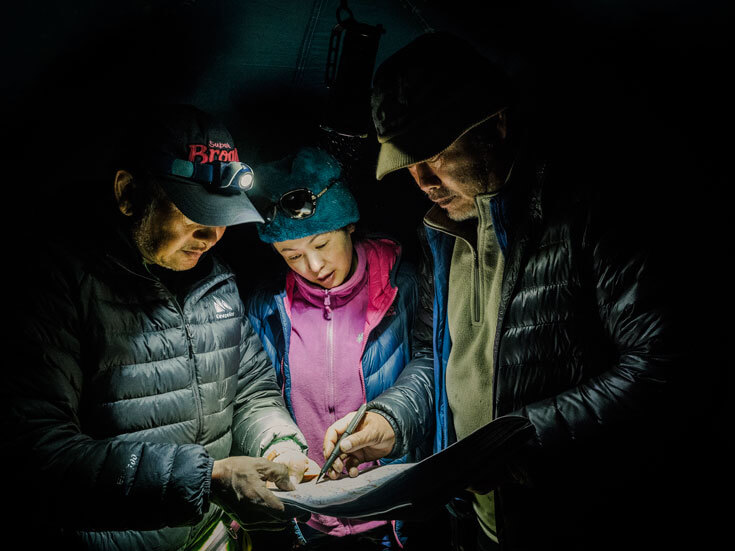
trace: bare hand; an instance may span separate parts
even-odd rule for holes
[[[282,464],[287,467],[290,481],[294,486],[302,481],[304,474],[313,462],[305,455],[303,453],[292,450],[287,450],[277,455],[272,461],[276,463]],[[270,487],[270,483],[267,485]]]
[[[281,490],[294,490],[287,467],[264,459],[244,456],[237,456],[215,461],[212,474],[212,486],[213,500],[222,506],[246,524],[251,520],[262,522],[269,518],[273,522],[282,520],[277,515],[285,510],[284,505],[266,486],[266,482],[273,481]]]
[[[350,476],[355,478],[358,474],[358,465],[384,457],[392,450],[395,442],[395,434],[391,425],[383,416],[369,410],[353,433],[342,441],[340,446],[342,453],[335,461],[327,476],[335,480],[345,468]],[[352,412],[334,423],[326,430],[323,447],[324,458],[329,457],[339,438],[345,431],[355,412]]]

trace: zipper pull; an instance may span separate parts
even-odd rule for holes
[[[189,324],[185,322],[185,332],[187,337],[189,354],[189,358],[192,358],[194,353],[193,348],[193,337],[191,329]]]
[[[329,291],[325,289],[324,311],[324,319],[329,320],[333,319],[332,318],[332,311],[330,305],[330,298]]]

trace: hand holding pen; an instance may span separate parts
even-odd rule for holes
[[[338,420],[327,429],[324,440],[323,450],[325,459],[335,453],[335,458],[331,468],[324,471],[330,478],[336,479],[345,468],[350,476],[355,478],[358,474],[358,465],[384,457],[392,451],[395,441],[395,434],[391,425],[381,414],[375,411],[367,410],[364,415],[361,422],[357,423],[352,434],[346,434],[350,421],[354,418],[352,413]]]
[[[352,434],[357,426],[362,420],[366,412],[366,404],[362,404],[359,409],[355,412],[343,433],[341,434],[332,451],[329,455],[316,480],[318,484],[324,474],[328,472],[342,451],[341,445],[345,440],[349,436]]]

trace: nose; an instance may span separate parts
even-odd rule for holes
[[[442,181],[427,163],[423,162],[408,167],[410,173],[421,190],[425,192],[432,188],[440,187]]]
[[[325,263],[323,259],[320,254],[307,254],[307,260],[309,268],[315,275],[318,275],[322,268],[324,267]]]
[[[194,232],[194,237],[199,240],[203,241],[209,245],[210,247],[217,243],[221,238],[225,231],[226,227],[202,226]]]

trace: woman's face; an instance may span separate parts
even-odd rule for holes
[[[329,232],[307,236],[302,238],[274,243],[275,249],[284,259],[290,268],[309,282],[326,289],[330,289],[339,286],[349,278],[354,270],[353,261],[353,246],[351,236],[354,230],[354,225],[350,224],[345,228]]]

